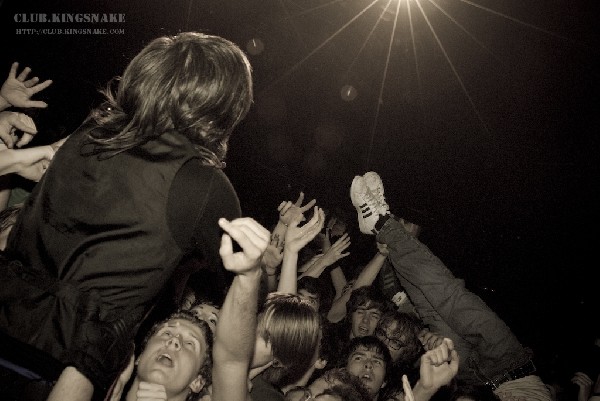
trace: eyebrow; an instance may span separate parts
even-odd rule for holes
[[[187,334],[188,334],[195,339],[200,343],[201,343],[201,340],[190,330],[189,329]],[[173,328],[179,326],[181,326],[175,323],[168,322],[166,325],[166,327]]]

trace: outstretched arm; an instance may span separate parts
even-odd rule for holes
[[[255,342],[257,306],[261,272],[260,260],[270,241],[270,232],[251,218],[241,218],[230,221],[221,218],[218,223],[225,232],[222,237],[220,254],[226,269],[236,274],[227,294],[217,323],[213,353],[212,401],[246,401],[248,394],[248,378],[249,366]],[[236,241],[243,251],[234,253],[232,240]]]
[[[379,250],[371,260],[360,273],[353,285],[351,290],[346,292],[334,301],[327,315],[327,319],[331,322],[335,323],[340,321],[346,316],[346,304],[350,297],[353,290],[365,286],[372,285],[383,265],[387,256],[387,248],[382,244],[377,244]]]

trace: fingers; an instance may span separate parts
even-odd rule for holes
[[[13,122],[13,126],[19,130],[23,131],[23,134],[16,144],[15,146],[20,147],[28,144],[32,140],[34,135],[37,133],[37,129],[32,119],[28,116],[22,113],[16,113],[17,115]]]
[[[16,77],[17,80],[21,82],[25,81],[25,80],[31,71],[31,67],[25,67],[21,73]],[[16,61],[11,67],[11,69],[10,73],[12,77],[15,77],[17,69],[19,64]],[[14,72],[13,70],[12,66],[13,68],[14,66]]]
[[[409,382],[406,374],[402,374],[402,383],[404,395],[404,400],[407,401],[413,401],[415,400],[413,392]]]
[[[350,236],[346,233],[340,237],[332,246],[332,248],[336,248],[338,251],[342,251],[347,248],[351,243]]]
[[[293,203],[289,201],[284,201],[279,205],[278,210],[281,218],[282,217],[290,210],[290,209],[293,205]]]
[[[53,82],[52,80],[46,80],[46,81],[31,87],[29,87],[29,91],[31,95],[35,94],[45,89],[50,86]],[[27,82],[34,81],[32,80],[31,80]],[[35,79],[40,80],[36,78],[33,79]]]
[[[311,201],[304,206],[300,208],[300,210],[302,213],[308,210],[313,207],[316,203],[316,199],[312,199]]]
[[[9,119],[10,124],[14,127],[26,133],[34,134],[38,132],[34,122],[30,117],[25,114],[21,113],[13,113]]]
[[[39,82],[39,78],[37,77],[33,77],[35,78],[32,78],[23,82],[23,84],[26,88],[30,88],[37,84]]]
[[[11,66],[7,80],[14,79],[16,79],[16,74],[19,64],[18,62],[13,62]]]
[[[304,199],[304,193],[301,191],[298,198],[294,204],[296,206],[300,207]]]
[[[165,388],[163,385],[140,381],[139,384],[138,389],[136,393],[137,401],[150,401],[167,400],[167,396]]]
[[[256,251],[263,253],[270,241],[270,232],[254,220],[250,218],[240,218],[230,221],[223,219],[219,219],[219,224],[224,231],[243,248],[245,253],[250,252],[253,256]]]
[[[43,101],[32,101],[30,100],[26,102],[24,107],[33,108],[47,108],[47,103]]]

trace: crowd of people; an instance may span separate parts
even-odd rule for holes
[[[153,40],[130,61],[120,78],[103,92],[105,99],[73,133],[50,145],[28,146],[38,129],[26,110],[48,106],[32,97],[53,83],[29,77],[31,70],[14,63],[0,91],[0,250],[0,332],[4,345],[0,352],[1,392],[6,400],[70,400],[355,401],[500,400],[505,401],[600,400],[600,338],[594,343],[595,363],[555,384],[541,378],[530,349],[522,344],[507,324],[441,262],[419,239],[420,227],[389,210],[381,177],[371,170],[349,182],[349,200],[356,211],[356,220],[348,220],[299,195],[296,200],[284,200],[272,211],[277,222],[270,230],[250,216],[243,216],[239,198],[223,170],[228,140],[253,102],[252,70],[246,55],[233,43],[218,36],[187,32]],[[372,258],[354,274],[340,265],[353,248],[348,228],[355,224],[372,242]],[[23,203],[9,205],[10,189],[5,180],[16,174],[37,183]],[[578,391],[572,395],[564,387],[571,381]]]

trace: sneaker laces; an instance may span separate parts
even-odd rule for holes
[[[373,193],[368,187],[364,193],[364,200],[373,213],[380,214],[385,214],[381,212],[383,208],[384,212],[389,210],[389,207],[386,207],[385,201],[381,201],[380,197]]]
[[[386,201],[385,198],[382,188],[378,186],[379,187],[375,187],[374,194],[369,187],[369,191],[379,209],[381,209],[385,211],[385,212],[389,212],[389,206]]]

